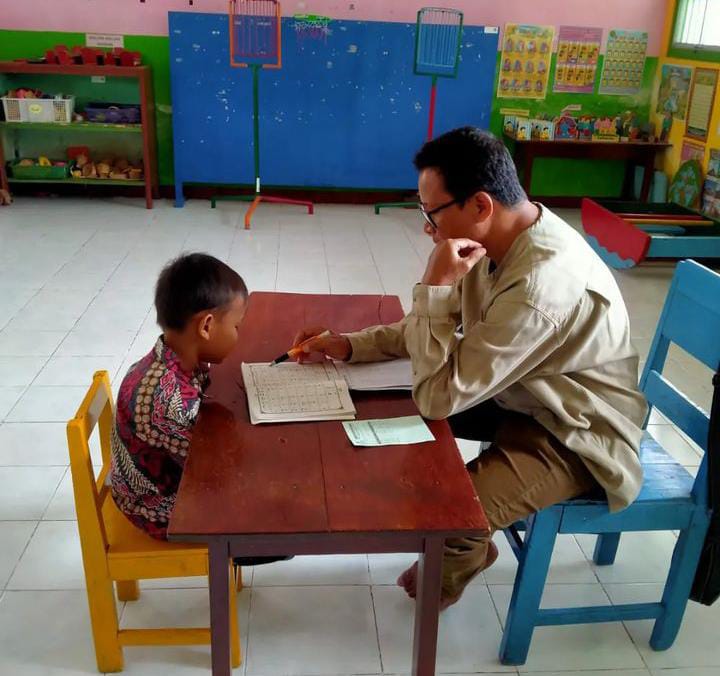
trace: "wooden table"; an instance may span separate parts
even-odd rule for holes
[[[632,169],[635,164],[645,168],[640,198],[645,203],[648,199],[650,186],[655,168],[655,156],[669,147],[670,143],[630,141],[624,142],[583,141],[575,140],[518,140],[511,136],[507,136],[514,144],[513,157],[520,176],[522,185],[527,194],[531,195],[531,183],[534,160],[538,158],[549,158],[620,160],[627,162],[624,181],[624,193],[631,198],[634,175]],[[580,198],[571,198],[574,204]],[[561,200],[553,198],[559,204]]]
[[[305,325],[322,324],[343,332],[400,319],[403,313],[397,296],[325,296],[253,293],[237,349],[223,364],[212,369],[209,398],[202,406],[169,530],[171,540],[207,542],[209,548],[212,664],[214,676],[230,675],[228,559],[235,556],[287,554],[341,554],[415,552],[419,553],[419,575],[416,607],[412,675],[429,676],[435,673],[435,665],[443,540],[453,536],[482,535],[489,527],[446,421],[428,422],[437,441],[417,445],[362,449],[351,446],[339,421],[296,424],[250,425],[241,377],[241,361],[269,361],[288,348],[296,330]],[[408,392],[353,393],[359,419],[417,414]]]

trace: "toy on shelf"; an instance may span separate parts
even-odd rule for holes
[[[564,114],[555,119],[555,127],[554,136],[555,140],[576,140],[578,136],[578,132],[577,121],[571,116]]]
[[[673,116],[671,112],[666,112],[663,117],[660,138],[660,142],[664,143],[668,141],[672,127],[673,121]]]
[[[515,132],[515,138],[520,141],[531,140],[531,121],[527,118],[517,118],[517,122]]]
[[[672,182],[669,194],[671,198],[683,201],[684,206],[673,201],[666,203],[644,203],[583,199],[581,207],[582,224],[588,241],[598,254],[611,268],[622,269],[633,267],[648,259],[720,258],[720,223],[695,210],[700,192],[700,168],[697,160],[691,160],[683,164]]]
[[[26,60],[30,63],[40,63],[66,65],[88,65],[134,67],[142,65],[142,58],[140,52],[127,50],[123,48],[114,48],[110,51],[84,46],[74,46],[70,48],[64,45],[57,45],[52,49],[47,50],[43,58]]]
[[[531,119],[531,138],[535,140],[549,141],[554,139],[554,125],[552,120],[538,119]]]
[[[584,141],[592,141],[593,137],[595,120],[593,117],[587,116],[581,116],[577,122],[578,139]]]
[[[511,136],[515,136],[517,121],[517,117],[513,115],[506,115],[504,118],[503,130],[506,135]]]
[[[620,135],[622,139],[636,141],[640,136],[640,126],[636,112],[630,111],[626,111],[622,117],[621,131]]]
[[[132,164],[125,158],[105,158],[95,162],[91,160],[88,154],[82,153],[75,157],[71,169],[71,177],[78,179],[118,180],[141,181],[143,177],[143,168],[141,163]]]
[[[618,142],[619,140],[618,127],[618,118],[602,117],[595,120],[593,132],[593,141],[601,141]]]

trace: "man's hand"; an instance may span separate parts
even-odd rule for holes
[[[347,361],[352,356],[352,347],[348,338],[344,336],[331,332],[327,335],[319,335],[328,331],[323,327],[310,327],[299,332],[295,337],[292,347],[296,347],[303,343],[303,351],[297,356],[297,361],[301,363],[308,361],[310,356],[314,353],[319,353],[325,357],[341,361]]]
[[[444,240],[437,244],[429,257],[426,269],[422,279],[422,284],[434,286],[449,286],[462,279],[486,254],[486,249],[479,243],[469,239],[461,238]]]

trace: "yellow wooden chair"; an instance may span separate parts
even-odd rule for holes
[[[210,644],[210,628],[120,629],[113,587],[115,582],[119,601],[135,601],[140,595],[138,580],[208,575],[207,548],[201,545],[173,543],[156,540],[134,526],[117,508],[110,494],[108,475],[110,469],[111,433],[113,422],[113,404],[108,373],[100,370],[94,375],[92,384],[73,419],[68,422],[67,434],[75,502],[97,664],[99,672],[117,672],[123,669],[123,646]],[[237,668],[241,661],[235,589],[241,589],[241,580],[236,580],[233,568],[229,566],[231,635],[232,643],[232,665]],[[98,424],[103,463],[99,476],[95,476],[88,439]]]

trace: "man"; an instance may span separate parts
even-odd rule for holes
[[[351,334],[319,336],[323,328],[307,329],[297,336],[297,342],[313,336],[304,351],[356,362],[411,357],[413,370],[413,397],[422,415],[432,419],[448,418],[456,437],[490,441],[491,445],[467,469],[494,532],[555,503],[602,489],[612,511],[622,510],[636,498],[643,479],[637,452],[647,406],[637,387],[638,358],[631,344],[628,316],[621,294],[609,270],[575,230],[544,206],[530,202],[520,185],[511,157],[503,144],[490,134],[469,126],[450,132],[424,145],[415,158],[425,231],[436,242],[421,282],[414,287],[412,311],[400,322]],[[442,606],[456,602],[471,579],[495,560],[498,552],[489,537],[447,540],[443,566]],[[416,565],[401,574],[398,583],[414,598],[416,571]]]

